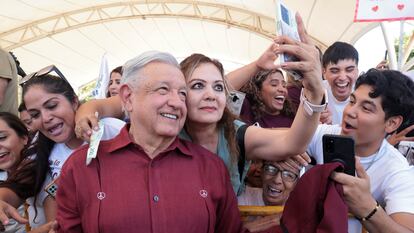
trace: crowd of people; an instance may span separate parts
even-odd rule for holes
[[[300,232],[361,232],[363,228],[370,232],[414,232],[414,167],[397,148],[405,141],[413,141],[414,119],[414,82],[407,76],[382,65],[359,75],[357,50],[346,42],[334,42],[322,54],[307,36],[301,17],[297,16],[300,41],[279,35],[257,60],[225,75],[223,65],[217,60],[202,54],[191,54],[179,63],[172,54],[148,50],[111,71],[106,99],[92,100],[82,104],[65,76],[53,65],[24,76],[19,63],[7,52],[0,50],[0,196],[0,219],[4,232],[224,232]],[[322,139],[325,134],[351,137],[355,144],[355,172],[354,176],[339,171],[344,164],[324,164],[324,151]],[[278,214],[248,218],[242,222],[238,205],[266,206],[284,206],[285,210]],[[246,93],[240,112],[233,112],[228,101],[234,91]],[[296,56],[300,60],[279,64],[274,62],[282,52]],[[303,77],[298,81],[289,76],[289,70],[300,71]],[[22,88],[20,105],[16,104],[18,84]],[[318,207],[316,211],[310,211],[311,206]]]

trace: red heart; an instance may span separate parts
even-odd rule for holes
[[[375,13],[379,8],[378,5],[375,6],[371,8]]]
[[[400,11],[401,10],[406,6],[403,4],[398,4],[397,7]]]

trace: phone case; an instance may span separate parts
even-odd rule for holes
[[[338,135],[331,135],[327,134],[323,136],[322,140],[323,142],[323,149],[324,163],[335,162],[341,162],[344,166],[344,172],[350,175],[355,176],[355,154],[354,150],[355,146],[354,140],[350,137]]]
[[[276,3],[276,30],[278,35],[285,35],[295,40],[300,41],[300,38],[297,29],[297,25],[294,13],[281,1],[283,0],[278,0]],[[280,63],[299,61],[298,57],[285,53],[280,54]],[[285,70],[293,76],[295,80],[303,79],[303,74],[297,70]]]

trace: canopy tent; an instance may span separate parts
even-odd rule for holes
[[[226,63],[226,69],[230,70],[254,60],[268,47],[275,32],[275,4],[273,0],[241,0],[159,1],[69,0],[43,0],[39,1],[21,0],[0,0],[0,46],[15,53],[27,73],[51,64],[57,65],[76,88],[98,76],[101,56],[106,52],[109,58],[111,67],[115,67],[144,51],[152,49],[170,52],[180,59],[196,51],[218,59]],[[319,46],[323,48],[338,40],[353,43],[361,37],[364,33],[378,25],[377,23],[353,23],[355,1],[331,0],[285,0],[286,5],[300,13],[304,19],[308,32]]]

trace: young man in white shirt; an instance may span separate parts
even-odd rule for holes
[[[325,87],[328,93],[328,110],[332,115],[332,124],[340,124],[342,119],[342,114],[346,105],[349,101],[349,97],[353,90],[354,85],[358,75],[358,66],[359,56],[357,50],[350,44],[343,42],[336,42],[328,47],[324,54],[322,59],[324,82]]]
[[[355,141],[356,169],[357,176],[351,176],[344,173],[333,173],[332,178],[343,185],[344,193],[344,199],[349,208],[349,212],[358,218],[360,223],[370,232],[414,232],[414,168],[409,166],[407,160],[392,146],[384,139],[385,135],[394,131],[407,119],[414,106],[414,82],[398,71],[380,71],[373,69],[358,78],[355,86],[355,90],[350,96],[350,100],[344,110],[341,125],[320,125],[308,147],[308,154],[315,158],[318,164],[323,162],[322,135],[327,134],[339,134],[353,137]],[[350,233],[361,232],[361,226],[356,218],[350,218],[348,225]]]

